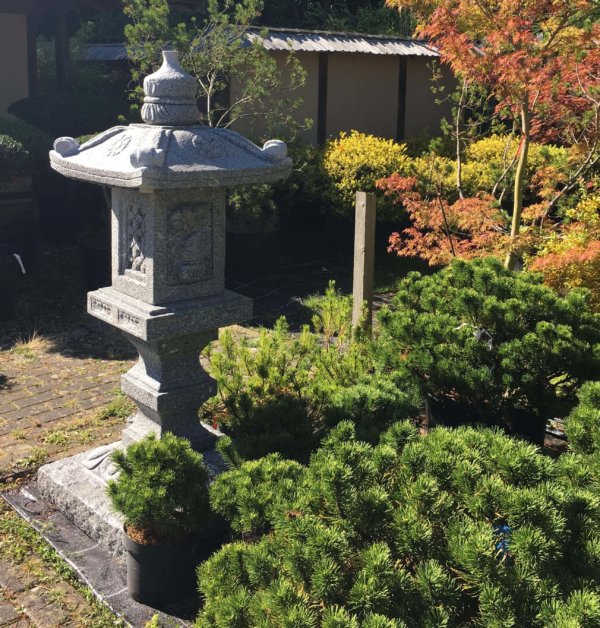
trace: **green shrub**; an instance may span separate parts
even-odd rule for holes
[[[22,99],[12,104],[9,108],[9,112],[28,123],[44,131],[54,138],[61,136],[75,137],[92,133],[117,125],[119,116],[125,116],[129,113],[127,101],[102,94],[96,94],[76,92],[61,92]]]
[[[289,177],[276,183],[272,186],[273,192],[273,200],[283,218],[292,223],[304,220],[308,217],[314,217],[331,212],[331,198],[332,194],[331,183],[323,165],[324,155],[323,149],[299,143],[291,143],[288,148],[290,156],[293,162],[292,171]]]
[[[268,522],[281,507],[282,503],[288,503],[295,495],[298,480],[302,476],[304,469],[299,463],[283,459],[277,454],[271,454],[256,461],[250,461],[244,464],[242,469],[233,470],[217,477],[210,493],[211,504],[214,510],[226,517],[235,531],[242,534],[247,533],[256,534],[266,532],[268,528]],[[277,486],[277,495],[273,493],[273,485]]]
[[[13,178],[40,171],[48,168],[48,153],[52,146],[52,142],[49,136],[32,126],[19,120],[0,117],[0,183],[9,183]]]
[[[145,537],[155,541],[175,539],[193,531],[208,518],[210,512],[207,487],[208,475],[201,455],[194,451],[187,440],[167,433],[158,441],[153,434],[123,450],[114,450],[112,459],[120,473],[117,479],[108,481],[107,492],[114,508],[124,516],[126,527],[144,532]]]
[[[382,330],[377,345],[377,357],[384,370],[392,371],[398,380],[409,378],[417,383],[422,393],[445,399],[453,399],[479,409],[481,415],[501,419],[516,408],[539,414],[543,417],[564,416],[574,404],[576,391],[584,381],[600,376],[600,318],[588,310],[586,292],[573,290],[563,298],[541,283],[541,275],[508,272],[497,259],[490,258],[468,262],[456,260],[449,266],[430,277],[413,272],[400,282],[391,307],[383,310],[380,316]]]
[[[407,174],[411,159],[407,156],[405,144],[353,131],[348,135],[342,132],[339,138],[330,142],[326,149],[323,163],[325,171],[330,178],[334,193],[332,199],[333,211],[348,217],[354,217],[355,197],[357,191],[376,192],[376,181],[394,173]],[[380,194],[377,215],[379,220],[397,219],[399,210],[391,201]]]
[[[15,177],[22,176],[27,172],[30,161],[30,157],[29,153],[23,144],[12,137],[6,135],[0,134],[0,184],[4,183],[8,183]]]
[[[308,468],[274,459],[249,463],[217,480],[212,490],[216,509],[236,523],[236,529],[254,535],[268,530],[264,536],[226,545],[199,568],[199,588],[205,603],[196,625],[200,628],[307,626],[407,626],[417,628],[435,626],[600,626],[600,501],[597,496],[599,473],[586,459],[569,453],[557,461],[539,454],[534,447],[491,430],[439,428],[422,437],[407,423],[396,424],[375,447],[356,440],[351,423],[341,423],[312,457]],[[252,498],[254,488],[260,487],[260,496]]]
[[[426,198],[436,194],[439,191],[442,197],[448,197],[453,198],[457,195],[456,188],[456,166],[454,161],[448,158],[431,153],[423,156],[417,157],[411,160],[410,169],[410,174],[416,177],[418,182],[418,189],[422,196]]]
[[[52,147],[52,138],[38,128],[20,120],[0,117],[0,135],[8,136],[21,143],[28,152],[32,161],[34,166],[47,166],[49,162],[49,158],[48,154]]]
[[[370,443],[376,443],[384,429],[388,428],[391,424],[407,417],[415,415],[415,410],[420,405],[418,396],[405,389],[401,389],[391,380],[373,375],[372,377],[352,386],[339,388],[332,393],[324,412],[324,421],[326,428],[331,429],[343,420],[350,420],[354,425],[359,438]]]
[[[290,227],[331,212],[332,185],[323,165],[323,150],[318,147],[292,142],[288,146],[288,151],[293,164],[290,176],[273,184],[238,188],[229,197],[229,215],[242,224],[246,221],[253,226],[257,224],[267,227],[280,225]]]
[[[235,447],[243,458],[256,458],[275,451],[281,452],[283,456],[304,459],[313,447],[313,428],[306,397],[306,391],[310,385],[310,374],[316,339],[306,329],[296,338],[290,334],[285,319],[279,319],[272,331],[262,330],[256,344],[246,338],[236,339],[227,331],[222,334],[218,348],[209,354],[211,375],[216,379],[220,398],[226,413],[226,420],[222,427],[231,434],[235,442]]]
[[[585,382],[577,394],[579,402],[569,415],[565,423],[565,432],[568,438],[570,447],[572,451],[583,454],[597,453],[600,449],[600,381]]]
[[[373,440],[397,418],[415,415],[418,399],[408,386],[398,385],[383,377],[370,377],[374,367],[369,340],[353,334],[351,324],[351,298],[338,293],[332,282],[323,297],[308,299],[306,303],[315,310],[312,333],[306,325],[299,334],[291,334],[284,318],[280,319],[272,330],[263,329],[257,339],[236,339],[227,331],[222,334],[219,345],[209,352],[210,372],[217,382],[219,400],[223,407],[222,428],[231,436],[233,449],[243,458],[256,458],[276,451],[286,457],[304,461],[326,433],[342,418],[355,420],[363,437]],[[224,453],[234,464],[236,455],[226,447]]]

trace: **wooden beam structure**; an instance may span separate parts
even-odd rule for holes
[[[38,70],[37,47],[37,18],[33,14],[27,15],[27,43],[28,65],[28,86],[29,96],[35,96],[38,92]]]
[[[374,193],[368,193],[357,190],[356,196],[353,286],[353,302],[352,325],[355,330],[361,326],[369,333],[372,328],[373,306],[374,274],[375,245],[376,207],[376,198]]]
[[[317,143],[323,146],[327,138],[327,107],[328,85],[328,52],[319,52],[318,98],[317,119]]]
[[[396,139],[399,141],[404,140],[405,136],[406,103],[407,91],[407,61],[406,57],[399,57],[398,93],[398,106]]]

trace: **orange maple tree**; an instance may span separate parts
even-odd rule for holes
[[[483,193],[475,197],[460,198],[452,203],[438,194],[432,197],[425,196],[418,190],[418,181],[416,177],[404,177],[396,174],[377,182],[377,187],[393,198],[404,207],[411,224],[401,232],[393,232],[389,239],[388,252],[393,252],[402,257],[420,257],[433,266],[449,264],[453,256],[468,259],[485,254],[498,254],[506,245],[508,236],[504,228],[506,220],[491,196]]]
[[[598,130],[600,59],[599,45],[600,35],[599,9],[595,0],[386,0],[387,6],[400,9],[409,9],[419,22],[418,34],[432,42],[439,49],[442,62],[449,64],[457,77],[465,77],[488,88],[496,98],[498,110],[513,116],[518,121],[521,134],[514,186],[510,244],[506,265],[513,269],[518,257],[514,248],[520,229],[523,206],[524,179],[530,142],[534,136],[559,137],[571,136],[571,141],[588,142],[588,151],[583,161],[587,169],[598,161]],[[578,167],[563,187],[571,189],[584,173]]]

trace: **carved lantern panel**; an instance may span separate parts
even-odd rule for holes
[[[113,210],[112,285],[121,292],[156,306],[180,300],[221,294],[224,289],[225,240],[225,192],[221,189],[155,191],[143,194],[128,189],[114,189],[113,194]]]

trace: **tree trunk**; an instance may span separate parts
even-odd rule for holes
[[[463,115],[464,104],[468,87],[466,79],[463,79],[461,93],[459,102],[457,106],[457,110],[455,120],[456,157],[456,186],[460,199],[464,198],[462,187],[462,164],[461,143],[462,131],[461,126]]]
[[[514,248],[514,242],[519,233],[520,229],[523,200],[524,175],[527,166],[528,152],[530,140],[530,119],[528,99],[526,97],[521,107],[521,128],[522,136],[519,157],[515,177],[513,203],[513,210],[511,230],[511,239],[508,252],[505,263],[506,268],[510,270],[514,270],[517,258]]]

